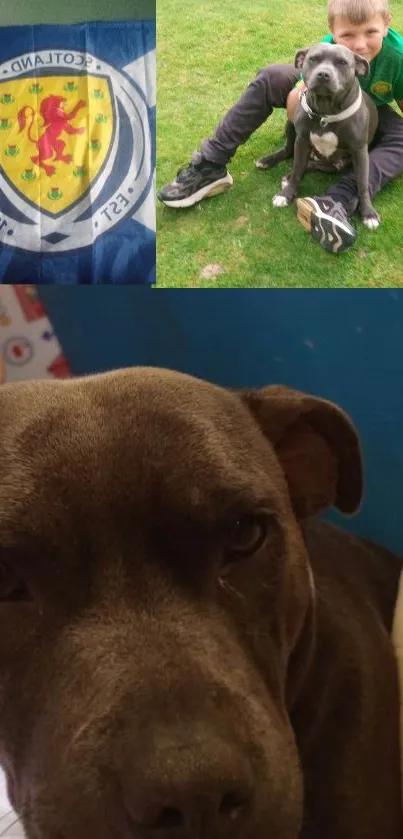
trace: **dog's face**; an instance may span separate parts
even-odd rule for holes
[[[295,61],[295,66],[302,70],[303,79],[308,89],[316,94],[337,97],[337,94],[345,93],[349,91],[353,85],[356,76],[367,76],[369,72],[369,64],[367,60],[342,45],[319,43],[312,47],[299,50],[296,54]]]
[[[356,434],[346,416],[332,404],[279,387],[237,394],[179,373],[147,368],[136,368],[77,380],[5,385],[0,394],[0,761],[7,774],[9,794],[30,839],[139,839],[150,834],[161,839],[298,838],[302,824],[302,783],[298,752],[288,713],[299,689],[295,669],[309,653],[309,634],[312,630],[312,592],[308,559],[297,520],[331,504],[351,513],[360,498],[360,458]]]

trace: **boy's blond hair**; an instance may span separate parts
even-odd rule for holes
[[[360,24],[364,23],[376,15],[380,13],[387,22],[390,14],[388,0],[328,0],[328,22],[331,29],[336,16],[342,16],[347,18],[353,24]]]

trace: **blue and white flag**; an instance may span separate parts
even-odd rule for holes
[[[0,283],[92,284],[109,283],[151,284],[155,282],[155,21],[134,20],[55,26],[51,25],[0,27]]]

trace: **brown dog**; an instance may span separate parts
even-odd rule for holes
[[[390,635],[402,562],[393,555],[309,517],[330,505],[352,514],[361,498],[361,461],[357,435],[348,417],[331,403],[281,387],[235,393],[179,373],[149,368],[136,368],[79,379],[6,385],[0,390],[1,519],[0,761],[6,772],[10,797],[30,839],[381,839],[401,839],[403,832],[400,780],[398,675]]]

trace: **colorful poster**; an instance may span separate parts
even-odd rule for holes
[[[150,284],[155,283],[155,21],[134,20],[63,25],[0,27],[0,283],[88,284],[109,283]]]
[[[17,285],[13,286],[0,286],[0,335],[1,379],[7,382],[30,379],[63,378],[71,375],[71,371],[53,330],[35,287],[26,285]]]

